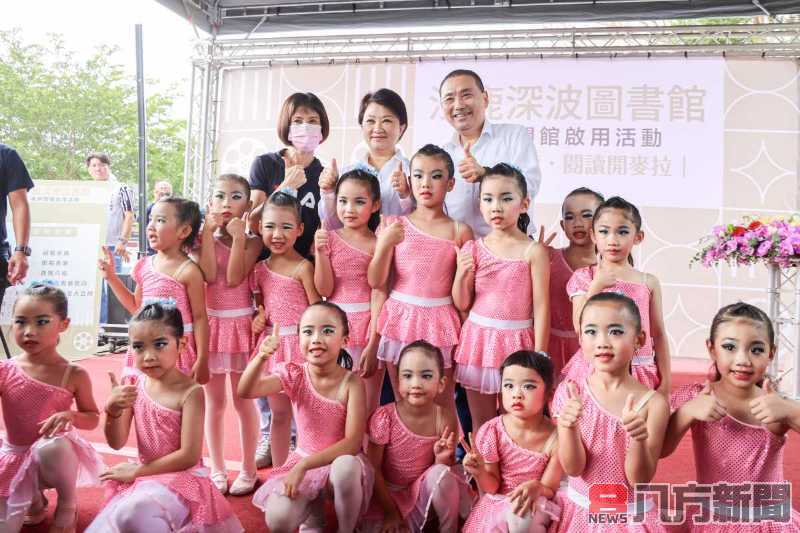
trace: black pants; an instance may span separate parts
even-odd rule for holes
[[[7,276],[8,272],[8,260],[0,256],[0,306],[2,306],[3,299],[7,288],[10,286]]]
[[[6,290],[10,285],[7,278],[8,270],[8,261],[4,257],[0,256],[0,308],[2,304]],[[6,356],[10,358],[10,353],[6,352]],[[5,348],[5,341],[4,346]]]

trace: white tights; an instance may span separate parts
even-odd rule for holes
[[[206,399],[205,424],[206,432],[206,440],[209,450],[212,471],[225,472],[224,453],[224,413],[226,405],[226,374],[212,374],[209,382],[205,385]],[[230,373],[230,389],[234,407],[238,416],[240,443],[242,454],[242,472],[247,475],[254,476],[256,472],[255,453],[259,435],[259,422],[258,413],[253,400],[243,399],[236,393],[241,373]]]
[[[88,528],[85,533],[97,533],[111,531],[122,533],[168,533],[180,529],[189,518],[189,510],[179,498],[179,497],[166,487],[155,481],[144,481],[139,483],[133,492],[111,503],[112,508],[102,512]]]
[[[58,495],[58,502],[54,518],[54,525],[63,527],[72,524],[77,506],[76,497],[76,484],[78,469],[78,460],[72,444],[68,439],[56,437],[51,439],[43,439],[34,444],[33,452],[39,465],[39,484],[41,488],[54,488]],[[0,533],[15,533],[21,530],[24,519],[24,513],[17,513],[4,523],[0,522]],[[0,514],[6,515],[7,500],[3,497],[0,501]],[[33,497],[34,503],[44,503],[39,501],[40,496],[37,492]]]
[[[291,434],[291,426],[293,414],[291,402],[285,394],[276,394],[267,397],[271,411],[270,442],[273,468],[282,465],[286,460],[288,456]]]
[[[424,481],[432,500],[432,506],[437,516],[439,524],[439,531],[448,533],[457,531],[458,521],[458,515],[461,491],[455,476],[447,465],[439,464],[433,466],[427,474]]]
[[[356,457],[347,455],[336,458],[331,465],[329,480],[329,488],[333,496],[338,525],[338,532],[349,533],[354,530],[362,507],[363,493],[361,484],[362,464]],[[302,496],[292,499],[280,494],[274,493],[269,496],[266,503],[265,518],[268,528],[275,533],[292,532],[306,522],[303,531],[321,530],[320,515],[326,495],[322,493],[314,502]]]
[[[509,533],[545,533],[548,529],[551,519],[550,515],[540,508],[544,498],[540,497],[534,506],[535,511],[528,511],[523,517],[517,516],[510,508],[505,515]]]

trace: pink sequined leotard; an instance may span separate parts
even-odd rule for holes
[[[243,372],[252,352],[252,339],[251,326],[253,313],[252,294],[247,279],[234,288],[227,285],[227,270],[231,249],[219,239],[214,238],[216,265],[216,278],[208,284],[206,293],[209,330],[209,369],[211,373]]]
[[[305,360],[300,352],[298,336],[299,319],[309,304],[308,297],[303,284],[292,276],[287,276],[273,272],[268,265],[268,260],[257,262],[254,268],[251,278],[251,285],[253,292],[262,294],[264,308],[267,315],[268,326],[259,336],[254,345],[254,352],[257,352],[265,337],[272,333],[272,324],[279,325],[280,346],[267,362],[265,372],[271,372],[275,364],[290,361],[300,364]],[[295,270],[296,275],[303,263],[302,261]]]
[[[193,332],[193,316],[186,287],[176,279],[182,270],[193,263],[189,258],[179,266],[173,277],[159,272],[154,268],[155,255],[141,258],[134,266],[131,275],[137,286],[141,288],[142,305],[153,303],[159,303],[173,305],[179,310],[183,321],[184,335],[187,339],[186,347],[180,354],[176,367],[185,374],[190,375],[197,358],[196,347]],[[126,353],[123,371],[123,376],[136,375],[134,354],[130,345]]]
[[[647,337],[644,345],[636,351],[632,360],[632,374],[644,385],[654,389],[658,387],[660,380],[654,356],[654,351],[650,329],[650,303],[651,293],[642,273],[642,283],[619,280],[611,287],[606,288],[601,292],[616,292],[629,297],[637,304],[641,317],[641,326]],[[576,270],[567,285],[567,293],[571,299],[587,292],[596,271],[596,267],[591,266]],[[590,365],[579,351],[567,364],[562,371],[562,378],[581,383],[591,371]]]
[[[412,532],[421,531],[426,522],[433,503],[433,492],[445,474],[453,470],[435,464],[434,445],[440,437],[420,435],[411,431],[403,422],[398,412],[396,403],[391,403],[379,407],[373,414],[369,423],[369,440],[383,447],[383,461],[381,471],[389,492],[399,511]],[[468,514],[471,502],[471,494],[462,477],[453,477],[459,481],[459,513],[463,518]],[[375,500],[365,519],[366,522],[376,521],[382,524],[383,512]],[[432,486],[425,482],[429,473],[436,476],[436,483]],[[437,421],[436,434],[441,434],[443,422]],[[380,531],[380,527],[373,527],[370,522],[364,529],[370,531],[375,530]]]
[[[511,506],[507,497],[516,487],[525,482],[533,480],[541,480],[549,462],[556,439],[555,429],[540,451],[529,450],[516,444],[506,430],[502,415],[485,422],[478,431],[475,438],[475,445],[486,463],[497,463],[500,475],[501,484],[496,494],[485,493],[481,497],[470,514],[463,528],[463,533],[507,532],[507,514]],[[558,509],[552,506],[552,511],[558,519]]]
[[[496,256],[487,247],[484,240],[466,242],[462,249],[469,251],[473,256],[475,272],[475,298],[468,317],[462,327],[459,344],[454,357],[457,364],[454,378],[465,387],[486,394],[500,393],[500,378],[499,367],[508,355],[517,351],[534,349],[534,336],[532,320],[533,294],[530,263],[525,259],[507,259]]]
[[[404,240],[395,247],[392,266],[394,281],[391,292],[381,311],[378,327],[382,337],[378,353],[379,359],[396,364],[403,345],[422,339],[442,349],[446,367],[452,367],[452,348],[457,345],[460,331],[460,319],[452,302],[451,293],[456,267],[456,253],[454,241],[429,235],[417,229],[406,216],[395,219],[402,223],[405,233]],[[454,235],[458,235],[458,224],[454,223]]]
[[[106,482],[106,502],[103,509],[92,524],[93,531],[116,531],[114,520],[118,508],[126,505],[126,496],[130,494],[147,495],[154,483],[163,486],[176,495],[188,509],[188,524],[171,524],[173,531],[189,531],[201,533],[241,532],[242,527],[229,504],[208,477],[208,471],[201,462],[189,469],[175,472],[139,477],[131,483]],[[133,408],[133,414],[136,431],[139,461],[145,465],[181,448],[182,411],[163,406],[150,397],[145,388],[146,378],[141,377],[136,380],[138,392]],[[158,491],[151,496],[156,500]],[[187,397],[194,388],[187,391]]]
[[[32,378],[18,366],[16,359],[0,361],[0,397],[6,434],[0,449],[0,499],[6,499],[5,515],[0,514],[0,523],[6,522],[11,516],[26,512],[38,490],[44,489],[39,484],[39,465],[35,451],[36,446],[51,440],[39,434],[39,423],[58,412],[70,410],[75,396],[66,387],[73,366],[68,366],[59,387]],[[92,446],[77,434],[75,429],[55,436],[69,440],[78,459],[77,487],[99,484],[99,474],[105,469],[102,460]]]
[[[371,289],[367,281],[367,270],[372,256],[348,243],[342,238],[338,231],[329,231],[329,237],[330,259],[334,282],[334,288],[329,300],[343,309],[347,315],[349,327],[349,348],[362,348],[367,345],[369,333]]]
[[[717,422],[696,421],[691,426],[691,431],[698,484],[726,483],[731,485],[756,483],[773,484],[787,483],[783,473],[783,459],[786,436],[777,436],[766,427],[745,423],[728,414]],[[751,533],[775,533],[793,531],[800,531],[800,513],[796,510],[791,510],[788,523],[764,521],[758,523],[720,524],[692,524],[692,531],[698,532]],[[680,387],[671,397],[671,408],[676,409],[697,396],[704,389],[704,384],[696,383]],[[743,505],[747,515],[752,513],[755,518],[759,513],[758,506]],[[768,506],[779,507],[780,501],[773,499],[774,495],[770,493]],[[731,518],[716,516],[717,521]]]
[[[666,532],[664,525],[659,522],[658,511],[650,499],[642,523],[634,523],[630,515],[628,524],[612,525],[589,521],[589,489],[594,484],[623,484],[628,492],[628,512],[635,512],[632,487],[628,481],[625,471],[625,461],[629,438],[620,418],[612,414],[600,405],[585,379],[576,383],[582,402],[582,413],[578,422],[579,430],[586,454],[585,468],[580,477],[568,477],[568,491],[558,491],[556,498],[562,508],[562,515],[558,523],[557,531],[575,533],[603,533],[611,531],[644,533],[649,532]],[[563,382],[557,388],[553,401],[553,413],[557,417],[568,398],[567,383]],[[640,410],[655,393],[652,389],[638,400],[635,410]]]
[[[342,401],[328,398],[322,395],[315,389],[307,370],[307,365],[298,365],[291,362],[276,365],[272,373],[279,376],[284,392],[292,403],[297,427],[297,447],[289,455],[284,464],[271,470],[267,476],[265,482],[254,495],[252,503],[264,511],[269,497],[272,493],[284,494],[283,480],[297,463],[303,458],[325,449],[344,438],[347,413],[346,405]],[[307,471],[299,488],[299,492],[310,501],[316,499],[327,486],[331,465],[327,465]],[[372,473],[363,456],[358,454],[357,458],[361,463],[361,485],[365,495],[371,495],[373,479]],[[364,497],[361,509],[352,512],[365,512],[370,498]],[[344,395],[347,379],[343,379],[340,397]]]
[[[570,298],[567,294],[567,285],[574,272],[566,261],[565,249],[549,248],[550,260],[550,299],[551,325],[548,352],[554,365],[554,374],[558,375],[570,359],[580,348],[573,322],[573,308]]]

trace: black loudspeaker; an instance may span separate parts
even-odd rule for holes
[[[105,349],[95,352],[99,355],[115,353],[122,347],[123,349],[128,343],[128,322],[131,316],[109,288],[108,291],[108,321],[105,325],[101,325],[98,337],[98,346],[109,346]],[[127,288],[133,292],[135,289],[135,284],[130,275],[124,274],[119,274],[120,279]]]
[[[115,327],[124,327],[127,331],[127,324],[131,317],[131,315],[119,301],[113,291],[109,287],[108,306],[108,326]],[[126,287],[132,292],[135,290],[136,285],[132,278],[129,274],[119,274],[118,276]]]

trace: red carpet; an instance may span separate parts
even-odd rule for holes
[[[687,435],[673,455],[659,462],[655,482],[681,483],[694,478],[694,461],[690,436]],[[101,411],[110,390],[109,371],[118,372],[121,367],[121,355],[86,359],[80,363],[93,376],[94,394]],[[266,531],[262,514],[250,503],[250,497],[227,497],[247,532],[259,532]],[[79,508],[78,531],[82,531],[91,521],[101,507],[103,500],[103,490],[98,488],[79,490]],[[784,470],[787,479],[795,489],[800,486],[800,437],[795,433],[790,433],[785,452]],[[226,444],[225,460],[239,462],[241,458],[238,449],[238,431],[235,412],[229,403],[225,418],[225,434],[230,436]],[[673,375],[673,386],[678,387],[684,384],[704,380],[704,376],[698,374],[678,373]],[[82,433],[89,441],[105,446],[102,425],[97,430]],[[110,465],[127,459],[119,454],[103,453],[104,458]],[[49,520],[37,527],[24,528],[25,532],[46,532],[49,525]],[[800,490],[793,490],[793,508],[800,509]],[[135,437],[133,431],[127,445],[132,448],[122,452],[135,452]],[[236,472],[230,472],[228,477],[232,480],[236,476]],[[54,506],[51,502],[51,511]]]

